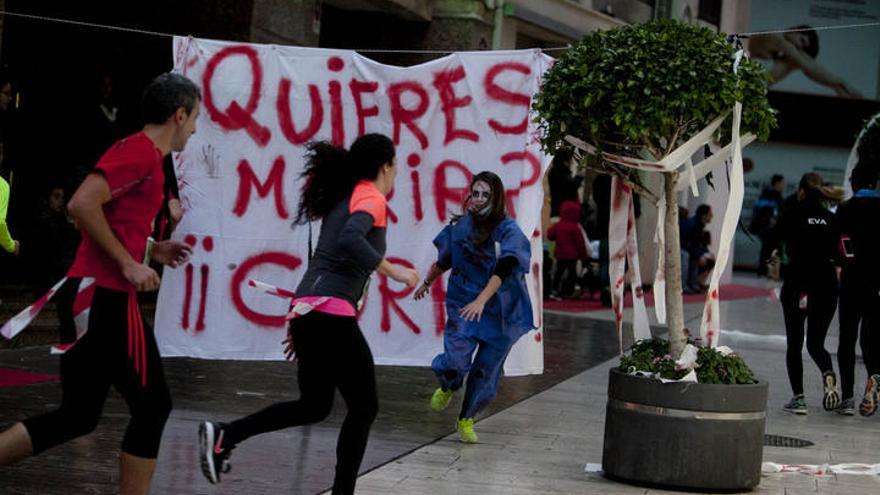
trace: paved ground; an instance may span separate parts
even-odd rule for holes
[[[463,445],[451,434],[455,408],[440,414],[427,413],[425,405],[433,385],[429,370],[418,368],[380,367],[379,373],[381,413],[372,434],[357,493],[367,494],[543,494],[548,493],[599,494],[664,492],[617,483],[583,471],[586,463],[600,463],[608,369],[615,364],[616,343],[608,314],[592,313],[588,315],[548,315],[545,334],[547,373],[543,376],[504,379],[499,399],[476,425],[481,444]],[[338,404],[327,423],[264,435],[240,446],[233,455],[233,469],[219,486],[209,486],[198,471],[194,439],[195,424],[204,417],[230,418],[296,395],[295,367],[279,363],[249,363],[172,359],[165,362],[176,405],[165,434],[153,493],[243,494],[316,493],[328,488],[332,475],[334,441],[344,408]],[[722,302],[724,342],[740,352],[759,377],[770,383],[766,432],[809,440],[816,445],[805,448],[764,447],[764,460],[779,463],[880,463],[880,417],[843,417],[822,411],[819,404],[820,384],[818,372],[805,353],[805,366],[809,416],[795,417],[780,410],[790,393],[785,374],[782,320],[778,302],[768,299]],[[116,479],[116,458],[110,453],[118,443],[127,420],[123,402],[112,396],[105,409],[105,418],[96,433],[13,467],[0,468],[0,494],[111,493]],[[798,474],[764,475],[758,493],[880,494],[880,476],[845,475],[820,477]],[[59,398],[57,384],[52,383],[0,389],[0,425],[55,406]],[[0,366],[52,373],[58,367],[42,348],[0,350]],[[692,326],[697,326],[700,307],[686,307]],[[826,344],[831,351],[836,347],[836,322]],[[857,396],[864,381],[864,369],[857,368]]]
[[[473,446],[460,444],[455,434],[362,476],[357,493],[370,494],[412,493],[451,494],[639,494],[676,492],[632,486],[610,481],[600,475],[584,473],[586,463],[601,463],[608,367],[616,365],[616,357],[476,424],[481,443]],[[823,411],[820,404],[821,385],[818,371],[804,352],[805,383],[809,410],[808,416],[794,416],[780,409],[790,396],[784,361],[785,346],[781,310],[777,301],[769,299],[722,302],[723,328],[731,329],[723,334],[723,344],[734,348],[770,387],[766,433],[809,440],[816,445],[805,448],[764,447],[764,461],[786,464],[880,463],[880,415],[871,418],[845,417]],[[880,494],[880,476],[841,475],[820,477],[794,473],[765,475],[755,492],[773,494]],[[695,328],[699,326],[700,305],[686,307],[689,324]],[[825,345],[831,351],[837,348],[836,320]],[[856,377],[858,397],[866,375],[859,359]],[[587,320],[614,318],[611,314],[591,313],[581,317]],[[767,283],[747,277],[738,277],[737,283]]]

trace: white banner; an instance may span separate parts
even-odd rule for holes
[[[165,271],[156,314],[156,331],[162,355],[225,359],[281,359],[287,302],[247,285],[253,279],[294,291],[307,266],[309,227],[294,224],[300,189],[305,145],[312,140],[329,140],[348,146],[359,135],[373,131],[391,136],[397,145],[398,173],[395,190],[390,196],[387,258],[425,273],[437,256],[431,240],[459,209],[471,175],[488,169],[502,177],[507,191],[509,211],[533,242],[532,265],[528,279],[537,321],[540,317],[541,244],[540,223],[543,192],[541,178],[550,161],[540,148],[528,108],[551,59],[537,50],[457,53],[410,69],[379,64],[350,51],[231,43],[178,37],[174,42],[175,70],[196,82],[203,91],[203,105],[196,132],[183,152],[173,154],[185,215],[173,236],[194,246],[192,261],[179,269]],[[442,348],[445,280],[435,285],[429,300],[413,301],[410,289],[375,274],[359,321],[378,364],[427,365]],[[505,366],[508,374],[539,373],[544,369],[540,329],[523,336]],[[315,244],[321,226],[312,226]]]

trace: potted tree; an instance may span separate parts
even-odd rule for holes
[[[668,164],[679,146],[705,131],[713,120],[718,127],[713,134],[720,145],[739,146],[730,135],[737,128],[765,140],[776,121],[766,97],[767,75],[761,66],[745,58],[725,36],[703,28],[667,21],[654,21],[590,34],[566,51],[547,73],[533,107],[540,121],[542,145],[549,154],[568,148],[581,156],[583,166],[612,175],[651,202],[665,200],[666,214],[662,228],[666,242],[664,259],[667,341],[641,340],[610,374],[602,469],[607,476],[630,481],[689,488],[732,490],[749,489],[759,483],[767,385],[757,381],[739,357],[721,348],[689,346],[683,319],[679,235],[678,196],[682,183],[695,181],[689,162]],[[677,379],[686,373],[681,362],[693,360],[697,382],[663,383],[655,378]],[[662,174],[662,187],[652,186],[646,178],[653,173]],[[653,379],[626,372],[635,370],[655,374]],[[644,167],[628,167],[629,161]]]

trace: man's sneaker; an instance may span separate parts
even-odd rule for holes
[[[841,398],[840,390],[838,389],[837,378],[833,371],[825,371],[822,376],[824,393],[823,402],[823,406],[826,411],[832,411],[840,404]]]
[[[807,415],[807,408],[804,396],[803,395],[799,395],[792,398],[783,408],[785,411],[800,415]]]
[[[859,409],[860,414],[865,417],[873,415],[877,411],[878,405],[880,402],[880,375],[876,374],[868,378],[864,396],[861,402]]]
[[[846,398],[848,399],[843,399],[840,403],[834,410],[836,413],[847,416],[854,416],[854,402],[853,398]]]
[[[459,434],[461,441],[465,443],[469,443],[473,444],[478,442],[478,439],[473,427],[474,422],[472,418],[466,418],[457,420],[457,430]]]
[[[437,412],[443,411],[448,405],[454,393],[454,390],[444,391],[443,392],[442,388],[437,388],[434,392],[431,399],[430,403],[431,409]]]
[[[207,421],[200,424],[199,431],[200,460],[202,471],[205,477],[213,484],[219,483],[221,474],[229,473],[230,467],[228,460],[233,447],[223,446],[224,434],[224,424]]]

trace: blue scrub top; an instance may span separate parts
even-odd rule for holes
[[[451,266],[446,298],[447,320],[447,330],[453,329],[486,340],[499,336],[515,340],[534,328],[532,309],[525,278],[530,268],[531,245],[515,221],[507,216],[494,230],[490,240],[481,248],[476,248],[469,238],[474,234],[472,219],[469,213],[443,229],[433,241],[438,250],[438,261],[441,266]],[[498,259],[513,256],[518,261],[511,275],[505,278],[500,288],[486,304],[480,321],[466,322],[459,315],[459,310],[474,300],[486,286],[494,271]]]

